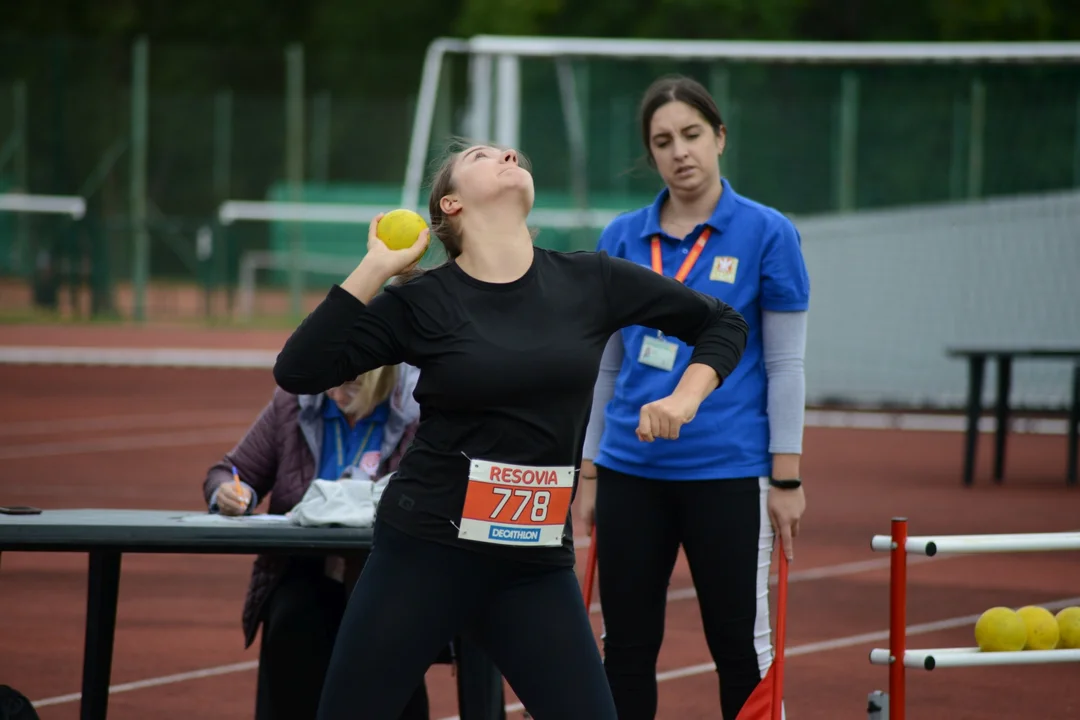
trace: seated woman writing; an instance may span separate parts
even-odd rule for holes
[[[319,395],[294,395],[275,388],[274,396],[236,447],[210,468],[204,483],[204,495],[210,511],[233,515],[249,513],[267,497],[270,514],[285,514],[298,504],[314,479],[362,478],[376,480],[393,471],[411,440],[419,420],[419,409],[412,395],[420,371],[402,364],[376,369]],[[349,593],[367,558],[367,551],[344,557],[259,555],[255,561],[242,615],[245,645],[249,648],[262,625],[255,720],[315,719],[324,677]],[[495,714],[481,713],[484,718],[501,716],[501,676],[487,658],[470,658],[460,670],[474,675],[469,684],[483,686],[485,696],[498,698]],[[404,720],[428,720],[429,709],[425,682],[420,683],[400,718]]]

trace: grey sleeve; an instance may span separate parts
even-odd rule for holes
[[[807,331],[808,312],[786,312],[762,311],[763,353],[767,379],[767,409],[770,432],[769,452],[773,454],[801,454],[805,411],[805,382],[804,361]]]
[[[616,382],[623,359],[624,351],[621,332],[615,332],[609,339],[602,357],[598,377],[594,387],[593,402],[583,448],[583,459],[592,460],[597,456],[605,422],[605,410],[613,395]]]

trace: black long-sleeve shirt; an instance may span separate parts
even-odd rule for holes
[[[282,389],[299,395],[320,393],[379,366],[407,362],[421,371],[414,395],[422,410],[417,434],[380,501],[379,518],[401,530],[417,536],[523,560],[570,565],[574,562],[571,517],[567,511],[561,547],[513,547],[458,538],[472,458],[534,467],[580,467],[582,444],[601,356],[608,338],[622,327],[636,324],[653,328],[693,346],[692,361],[714,368],[722,382],[739,363],[748,333],[746,321],[732,307],[632,262],[593,252],[560,253],[536,247],[532,266],[520,279],[504,284],[481,282],[451,263],[427,272],[400,286],[389,286],[366,305],[337,285],[292,334],[277,359],[273,375]]]

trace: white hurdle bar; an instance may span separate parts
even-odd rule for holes
[[[969,535],[919,536],[908,537],[905,544],[906,553],[932,557],[938,553],[954,553],[961,554],[1013,552],[1032,552],[1080,550],[1080,532],[1061,532],[1055,533],[997,534]],[[871,546],[874,551],[887,552],[893,550],[893,539],[886,535],[877,535],[872,538]]]
[[[977,647],[959,647],[955,648],[942,648],[907,650],[904,657],[904,665],[909,668],[924,669],[928,671],[940,668],[1037,664],[1080,662],[1080,649],[1033,650],[1012,652],[983,652]],[[870,654],[870,663],[876,665],[889,665],[891,656],[887,649],[873,649]]]
[[[0,193],[0,211],[7,211],[31,213],[58,214],[70,215],[73,219],[78,220],[84,216],[86,211],[86,203],[82,197],[72,196],[38,195],[19,193]]]

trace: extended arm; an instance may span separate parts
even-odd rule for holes
[[[319,394],[373,369],[402,362],[407,344],[407,318],[405,304],[397,295],[398,287],[379,292],[388,280],[412,271],[428,246],[429,232],[426,228],[409,248],[390,250],[376,234],[381,212],[369,223],[367,251],[363,259],[341,284],[333,286],[324,300],[296,329],[277,358],[274,369],[275,380],[281,388],[295,394]]]
[[[278,355],[273,371],[275,380],[282,389],[295,394],[319,394],[373,369],[402,362],[407,341],[408,321],[404,302],[388,289],[366,303],[343,287],[335,284],[320,304],[295,330]]]
[[[689,362],[672,394],[644,405],[641,409],[637,435],[641,441],[650,442],[657,438],[678,439],[680,427],[693,419],[700,405],[734,370],[741,358],[747,341],[748,329],[746,321],[735,309],[718,299],[688,288],[681,283],[627,261],[601,253],[601,262],[608,264],[607,295],[616,326],[641,325],[680,339],[693,348]]]
[[[746,321],[735,309],[720,300],[689,288],[677,281],[620,258],[610,258],[601,252],[602,261],[607,269],[606,285],[615,329],[631,325],[640,325],[652,328],[679,339],[693,347],[689,365],[683,376],[683,389],[700,394],[702,400],[734,370],[741,358],[747,340],[748,328]],[[711,374],[696,366],[704,366],[712,370]]]

